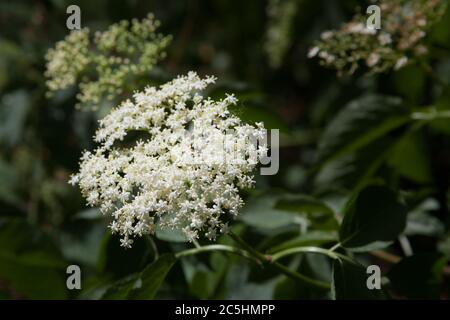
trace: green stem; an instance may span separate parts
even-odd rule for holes
[[[287,267],[273,260],[273,256],[267,256],[263,254],[256,250],[248,244],[241,238],[237,235],[229,231],[229,236],[254,257],[258,260],[261,264],[270,266],[276,269],[287,276],[288,276],[310,286],[328,290],[330,289],[330,285],[328,283],[318,280],[316,280],[291,270]]]
[[[443,119],[450,118],[450,111],[446,110],[441,111],[434,108],[432,108],[428,110],[423,112],[417,111],[419,112],[413,112],[410,117],[414,120],[427,121],[432,121],[438,119]]]
[[[192,240],[194,245],[196,248],[200,248],[201,247],[197,240],[195,239]]]
[[[241,249],[230,246],[224,245],[208,245],[206,246],[202,246],[186,250],[179,252],[175,255],[177,259],[178,258],[186,256],[195,255],[201,253],[213,251],[220,251],[232,253],[246,258],[255,262],[259,263],[259,260],[256,259],[250,254],[246,251]]]
[[[287,276],[297,280],[302,283],[306,284],[312,287],[316,287],[321,289],[328,290],[332,287],[327,283],[322,281],[313,279],[297,272],[293,271],[287,267],[277,262],[273,262],[269,264],[279,271]]]
[[[152,249],[154,253],[154,261],[156,261],[159,257],[159,252],[156,244],[153,239],[148,235],[147,234],[144,238],[144,239],[149,245]]]
[[[242,247],[255,257],[261,263],[269,262],[271,258],[261,253],[256,250],[251,246],[245,242],[242,238],[230,231],[228,234],[230,237]]]
[[[321,254],[326,256],[334,260],[343,260],[352,261],[350,258],[344,255],[334,252],[330,249],[326,249],[318,247],[293,247],[295,248],[291,248],[284,250],[280,251],[272,255],[272,261],[276,261],[284,257],[299,253],[308,253]]]
[[[334,246],[329,249],[329,251],[333,252],[334,251],[341,247],[341,243],[339,241],[338,243],[334,245]]]

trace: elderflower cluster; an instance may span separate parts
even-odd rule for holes
[[[259,159],[267,154],[267,145],[248,143],[250,136],[262,140],[266,133],[262,124],[251,125],[242,123],[240,119],[230,113],[229,108],[238,102],[232,94],[219,101],[204,97],[199,93],[216,80],[212,77],[200,78],[195,72],[191,72],[157,88],[148,86],[143,92],[135,93],[133,99],[125,101],[101,120],[94,139],[101,145],[92,152],[85,152],[81,160],[79,173],[73,175],[70,182],[79,186],[89,205],[99,207],[103,214],[111,214],[114,219],[110,226],[112,232],[122,235],[121,246],[130,247],[134,237],[154,233],[158,224],[162,228],[182,230],[189,241],[203,235],[213,241],[218,233],[227,232],[227,220],[236,217],[243,202],[239,194],[240,189],[251,187],[254,182],[252,173]],[[229,140],[230,132],[233,138]]]
[[[135,88],[139,78],[149,73],[161,58],[165,57],[165,50],[170,42],[171,38],[155,32],[160,24],[150,13],[147,18],[140,21],[134,18],[131,22],[124,20],[112,25],[105,31],[95,33],[92,37],[88,28],[73,31],[63,40],[57,43],[55,47],[48,50],[46,55],[47,65],[46,75],[49,94],[75,84],[79,81],[78,107],[84,106],[96,110],[103,99],[111,101],[125,92]]]
[[[57,43],[54,49],[49,49],[49,50],[46,56],[47,62],[45,75],[49,78],[46,83],[50,92],[59,90],[75,84],[80,73],[85,70],[90,62],[89,53],[89,30],[86,28],[72,32],[64,40]]]
[[[392,68],[396,70],[400,69],[413,60],[417,59],[427,53],[427,49],[422,40],[431,26],[443,16],[447,4],[447,0],[384,0],[379,3],[381,11],[381,29],[371,29],[366,25],[368,16],[357,14],[350,22],[346,23],[338,30],[323,32],[320,39],[308,53],[309,58],[318,56],[322,65],[337,69],[339,75],[354,73],[358,67],[365,65],[373,73],[383,72]],[[379,0],[371,2],[378,4]]]

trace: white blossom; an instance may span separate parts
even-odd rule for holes
[[[242,123],[240,119],[230,113],[228,108],[238,102],[235,96],[229,95],[218,101],[201,96],[200,92],[216,80],[212,77],[200,78],[196,73],[191,72],[157,88],[149,87],[142,92],[135,93],[133,99],[125,101],[101,120],[95,139],[100,145],[95,151],[83,153],[79,172],[71,178],[70,183],[79,185],[90,206],[100,206],[102,213],[111,215],[114,219],[110,226],[111,231],[122,235],[121,246],[131,247],[133,237],[154,233],[158,224],[162,228],[182,230],[189,241],[203,235],[214,241],[217,234],[228,229],[227,221],[236,216],[243,202],[239,194],[240,189],[251,187],[254,183],[252,172],[257,163],[255,156],[260,157],[267,151],[267,146],[250,143],[249,137],[260,137],[265,134],[262,124],[250,125]],[[131,131],[144,132],[148,135],[130,143],[124,140]]]
[[[392,43],[392,38],[390,34],[388,33],[381,33],[378,37],[378,39],[381,45],[384,46]]]
[[[405,56],[404,56],[397,60],[397,61],[394,67],[395,70],[398,70],[405,66],[408,62],[408,58]]]
[[[312,58],[316,56],[319,52],[320,51],[319,47],[315,46],[316,47],[312,47],[308,52],[308,58]]]
[[[375,53],[371,53],[368,58],[366,62],[368,67],[372,67],[374,66],[379,62],[380,58],[379,54]]]

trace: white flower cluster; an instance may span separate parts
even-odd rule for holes
[[[380,5],[382,26],[380,30],[372,29],[367,26],[367,17],[360,14],[355,15],[351,21],[346,23],[338,30],[326,31],[322,33],[321,38],[310,50],[308,54],[309,59],[318,56],[321,64],[337,69],[339,75],[347,73],[352,74],[360,67],[364,65],[368,67],[372,73],[378,73],[391,69],[398,70],[427,53],[424,38],[432,25],[441,19],[445,12],[447,5],[447,0],[390,0],[378,1],[372,0],[371,2]]]
[[[186,76],[181,76],[159,88],[149,87],[142,92],[135,93],[133,101],[127,100],[101,120],[95,139],[101,145],[93,152],[85,152],[81,160],[79,173],[71,177],[70,183],[79,185],[90,206],[99,206],[103,214],[112,214],[114,219],[110,226],[112,232],[121,234],[121,246],[130,247],[134,237],[154,233],[156,227],[182,230],[189,241],[203,234],[210,240],[215,239],[218,232],[224,233],[227,229],[227,220],[236,216],[243,202],[239,194],[239,189],[251,187],[254,182],[251,174],[257,164],[257,160],[268,152],[266,146],[249,143],[250,135],[260,140],[265,134],[262,123],[255,126],[242,123],[240,119],[230,113],[228,107],[236,104],[237,100],[232,94],[219,101],[202,97],[199,93],[216,80],[212,77],[201,78],[192,71]],[[141,137],[132,142],[126,141],[133,134],[138,137],[141,132]],[[223,161],[222,156],[236,154],[230,161]],[[227,139],[229,132],[234,132],[233,139]]]
[[[56,91],[78,83],[79,89],[77,96],[79,102],[76,106],[96,110],[104,100],[112,100],[138,86],[139,80],[143,77],[147,77],[149,73],[162,58],[166,56],[165,50],[171,41],[171,37],[156,33],[161,23],[150,13],[148,16],[140,21],[136,19],[129,21],[124,20],[110,26],[107,30],[95,32],[93,36],[87,28],[73,31],[63,40],[58,42],[54,48],[49,49],[46,55],[47,67],[45,74],[47,78],[46,82],[50,96]]]
[[[48,79],[46,82],[47,86],[50,91],[56,91],[67,87],[76,83],[78,76],[87,66],[90,62],[89,53],[89,30],[86,28],[71,32],[64,41],[59,41],[54,48],[49,49],[46,56],[47,62],[47,69],[45,74]]]

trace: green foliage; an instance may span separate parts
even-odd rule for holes
[[[18,219],[9,221],[0,225],[0,278],[7,281],[7,285],[17,291],[20,297],[31,299],[55,299],[66,298],[68,294],[65,284],[65,271],[66,265],[56,248],[52,247],[47,239],[43,235],[39,234],[24,222]]]
[[[443,272],[443,268],[447,263],[448,258],[435,254],[420,254],[405,258],[391,269],[388,275],[393,287],[397,289],[400,294],[408,298],[415,299],[439,299],[440,295]]]
[[[117,281],[108,288],[102,297],[102,299],[110,300],[119,299],[125,299],[144,300],[153,299],[158,289],[175,262],[175,259],[173,255],[168,254],[158,258],[157,260],[150,264],[140,273],[131,275]]]
[[[381,186],[370,186],[362,190],[362,191],[349,201],[344,213],[344,217],[339,232],[340,243],[348,249],[355,251],[368,251],[376,248],[385,247],[399,235],[405,227],[406,219],[406,209],[397,199],[395,193]],[[388,225],[385,221],[389,221]]]
[[[344,261],[334,261],[333,267],[332,295],[334,299],[345,300],[354,300],[383,299],[383,293],[378,290],[369,290],[366,285],[367,277],[366,271],[364,267],[355,263]]]
[[[419,183],[429,183],[432,179],[432,175],[430,161],[428,155],[427,148],[425,144],[423,136],[419,134],[411,134],[405,136],[397,141],[395,146],[392,147],[392,152],[389,156],[388,163],[402,176]],[[407,161],[410,159],[416,159],[413,161]]]
[[[322,136],[318,151],[318,157],[320,162],[326,162],[356,150],[364,146],[388,133],[392,130],[404,124],[409,120],[408,115],[408,111],[402,103],[400,99],[392,97],[386,97],[370,95],[351,102],[345,107],[340,112],[327,127]]]

